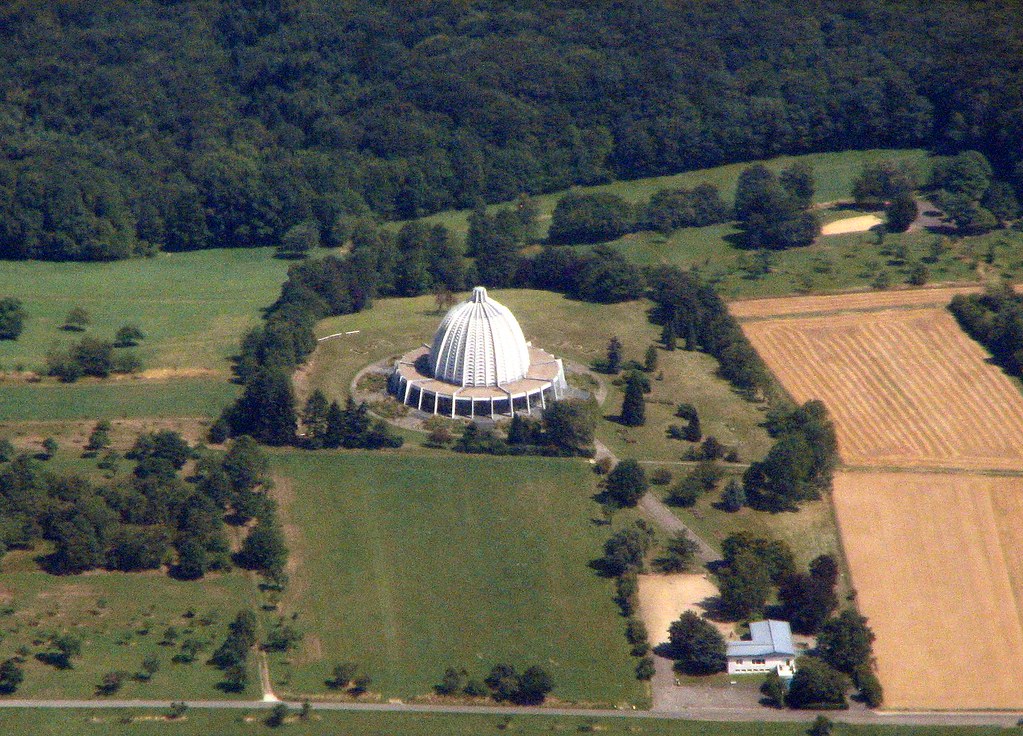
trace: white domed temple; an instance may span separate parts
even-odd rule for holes
[[[562,360],[527,343],[517,320],[508,308],[489,297],[485,288],[476,286],[469,299],[453,307],[443,319],[430,345],[425,345],[405,355],[397,362],[390,381],[391,390],[407,405],[429,412],[472,417],[483,416],[510,415],[519,409],[532,413],[533,407],[545,408],[548,401],[562,399],[567,389]]]

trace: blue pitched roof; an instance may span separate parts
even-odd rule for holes
[[[775,654],[794,656],[795,651],[792,639],[790,626],[788,622],[773,620],[764,620],[750,623],[751,640],[747,641],[730,642],[727,646],[727,656],[763,656]]]

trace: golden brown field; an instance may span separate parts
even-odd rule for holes
[[[829,313],[845,311],[865,311],[895,308],[935,306],[946,306],[956,294],[974,293],[981,290],[981,286],[940,286],[932,287],[883,291],[870,291],[839,294],[765,298],[741,300],[729,303],[729,310],[738,319],[742,320],[817,313]]]
[[[957,474],[845,472],[837,475],[834,486],[834,504],[862,614],[867,616],[876,635],[875,650],[888,708],[941,709],[1023,709],[1023,627],[1020,607],[1023,584],[1023,479]]]
[[[986,362],[987,353],[961,330],[945,308],[922,308],[755,321],[743,326],[756,349],[796,401],[824,400],[836,423],[842,460],[848,464],[881,467],[921,467],[1023,470],[1023,394],[998,367]]]

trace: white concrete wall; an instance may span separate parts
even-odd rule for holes
[[[794,665],[794,657],[771,656],[759,657],[728,657],[727,674],[767,673],[780,667],[784,670],[790,668]]]

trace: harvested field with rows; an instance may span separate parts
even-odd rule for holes
[[[756,349],[796,401],[823,400],[835,420],[841,457],[846,464],[879,467],[919,467],[1014,470],[1023,469],[1023,396],[1015,384],[996,366],[987,362],[987,353],[961,330],[951,315],[943,308],[895,310],[749,322],[743,327]]]
[[[729,311],[739,320],[761,319],[774,317],[831,313],[849,311],[872,311],[884,309],[936,306],[946,306],[955,295],[980,292],[981,286],[944,286],[932,288],[924,288],[884,291],[871,291],[837,294],[740,300],[729,303]]]
[[[877,638],[874,644],[887,707],[899,709],[1023,709],[1023,627],[1020,607],[1023,583],[1023,479],[961,474],[842,472],[834,480],[834,505],[861,611],[868,618]]]

